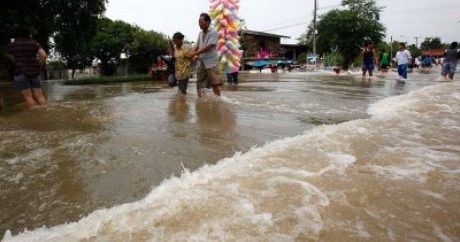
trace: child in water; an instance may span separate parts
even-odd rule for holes
[[[183,33],[178,32],[173,35],[173,40],[174,48],[172,48],[173,53],[172,53],[175,59],[175,79],[177,80],[177,84],[181,93],[185,95],[187,94],[187,88],[189,80],[191,73],[190,67],[192,62],[192,48],[189,46],[183,43],[184,37]]]

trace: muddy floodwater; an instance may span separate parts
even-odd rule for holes
[[[46,108],[24,111],[24,105],[14,103],[0,113],[0,238],[9,241],[460,241],[460,86],[458,78],[453,82],[439,82],[438,71],[431,74],[412,73],[405,84],[397,83],[395,72],[364,79],[359,75],[307,74],[303,73],[269,74],[246,74],[240,86],[224,86],[222,98],[215,98],[210,91],[203,99],[197,99],[194,81],[186,98],[165,83],[151,82],[80,86],[65,86],[58,82],[48,82],[44,89],[49,102]]]

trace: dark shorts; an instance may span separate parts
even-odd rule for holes
[[[381,68],[383,69],[387,69],[389,66],[389,64],[381,64]]]
[[[363,64],[362,67],[362,71],[373,71],[374,69],[374,64]]]
[[[222,83],[219,79],[218,71],[217,67],[218,66],[207,69],[203,63],[201,63],[197,69],[197,89],[209,88],[222,85]]]
[[[445,75],[449,75],[453,76],[454,75],[456,71],[457,63],[445,62],[444,64],[443,62],[442,69],[442,75],[447,76]]]
[[[40,76],[33,77],[29,77],[23,74],[19,74],[21,75],[15,75],[14,78],[14,84],[17,89],[21,90],[30,89],[35,88],[33,89],[38,89],[42,88],[42,84],[40,78]]]
[[[233,72],[235,73],[227,73],[226,76],[227,74],[227,79],[228,83],[231,83],[238,84],[239,80],[238,82],[238,72]]]

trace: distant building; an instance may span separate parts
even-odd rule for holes
[[[446,49],[430,49],[426,50],[423,50],[422,53],[423,55],[427,55],[435,57],[440,57],[444,56],[445,50]]]
[[[243,59],[243,65],[257,66],[256,61],[263,59],[264,63],[275,64],[291,64],[296,61],[300,53],[307,53],[307,45],[281,44],[281,39],[290,39],[290,37],[281,35],[250,30],[244,30],[239,33],[242,37],[241,41],[244,52]]]
[[[261,49],[270,51],[273,58],[274,57],[279,57],[281,48],[281,38],[289,39],[291,37],[286,36],[256,31],[249,30],[245,30],[241,32],[243,42],[244,50],[244,57],[256,57],[257,52]]]
[[[308,49],[307,45],[297,44],[281,44],[281,52],[285,58],[291,59],[295,61],[298,61],[298,58],[301,53],[305,53],[307,56]]]

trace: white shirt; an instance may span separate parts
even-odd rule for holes
[[[409,51],[406,49],[402,51],[398,51],[396,54],[396,58],[398,65],[407,64],[409,64],[409,59],[411,59],[411,55]]]

